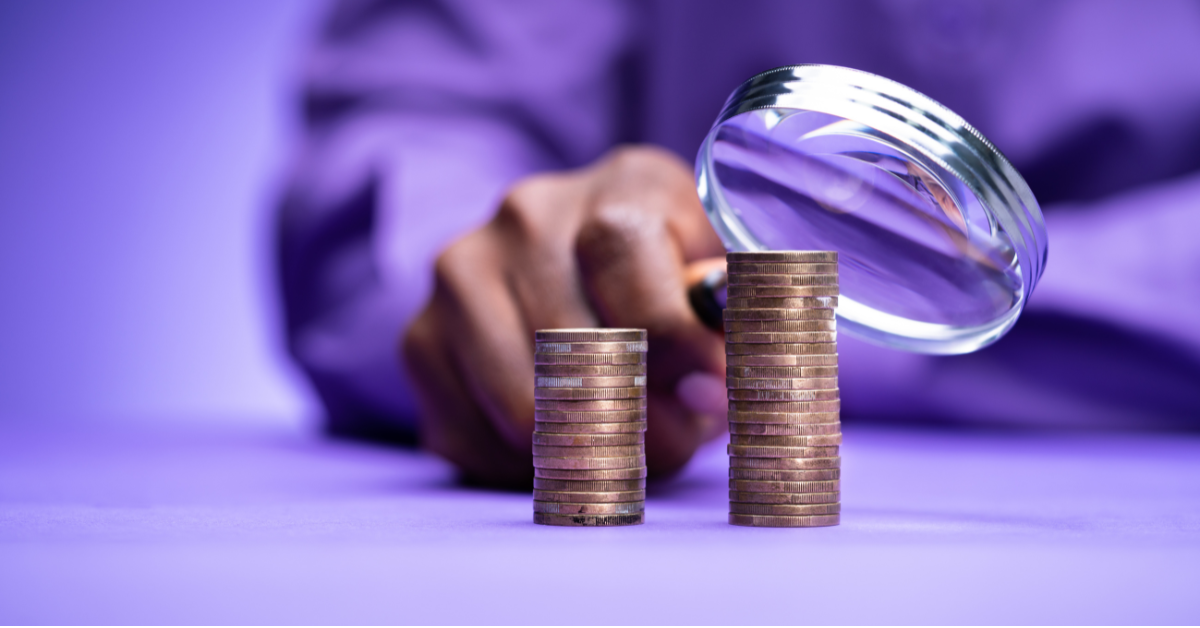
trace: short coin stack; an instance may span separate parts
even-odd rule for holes
[[[644,523],[645,475],[644,435],[646,428],[646,330],[637,329],[554,329],[535,332],[535,430],[533,435],[534,487],[534,523],[567,526],[618,526]]]
[[[836,525],[840,522],[840,417],[835,318],[838,290],[837,253],[824,250],[728,253],[728,296],[725,320],[730,437],[730,524],[763,527],[812,527]]]

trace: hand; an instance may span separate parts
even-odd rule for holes
[[[531,437],[534,425],[533,335],[536,329],[578,327],[646,328],[649,336],[647,460],[650,474],[659,475],[679,470],[701,444],[723,430],[724,358],[723,336],[705,327],[692,311],[686,296],[687,286],[724,262],[724,249],[704,216],[689,169],[676,157],[656,148],[619,148],[587,168],[565,173],[534,175],[515,184],[490,223],[455,242],[437,259],[435,288],[431,301],[406,332],[402,353],[417,390],[422,412],[421,435],[424,446],[455,463],[470,480],[493,485],[527,485],[532,474]]]

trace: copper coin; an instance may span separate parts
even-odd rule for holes
[[[730,435],[732,445],[777,447],[775,446],[792,447],[804,447],[842,445],[842,437],[841,433],[822,435],[784,436],[743,435],[735,434]]]
[[[793,367],[816,366],[835,366],[839,363],[837,354],[830,354],[826,355],[726,355],[726,367]]]
[[[635,434],[645,432],[647,428],[646,420],[603,423],[566,423],[544,422],[535,419],[534,430],[538,432],[549,434],[561,434],[565,435],[574,434]]]
[[[542,410],[560,413],[585,412],[603,412],[626,411],[644,409],[647,405],[646,398],[640,398],[603,400],[571,400],[535,399],[535,410]],[[602,419],[594,422],[612,422]]]
[[[799,447],[771,447],[727,445],[727,453],[732,456],[755,458],[825,458],[838,456],[839,446]]]
[[[637,421],[646,421],[646,409],[633,409],[631,410],[601,411],[577,412],[542,410],[535,410],[535,421],[559,423],[611,423]]]
[[[840,514],[840,503],[796,505],[790,504],[749,504],[730,502],[730,514],[753,515],[796,516],[827,515]]]
[[[561,329],[544,329],[535,331],[535,342],[566,342],[570,343],[589,342],[616,342],[647,341],[647,331],[643,329],[597,328],[565,328]]]
[[[644,502],[640,501],[628,503],[590,503],[576,504],[534,501],[534,513],[541,513],[567,515],[604,515],[641,513],[645,511]]]
[[[832,308],[728,308],[723,311],[723,320],[727,322],[740,321],[758,321],[769,322],[819,320],[835,321],[836,313]]]
[[[841,434],[841,422],[813,424],[790,425],[784,424],[766,424],[730,422],[728,426],[731,437],[736,436],[808,436]]]
[[[536,342],[535,347],[535,353],[548,354],[583,354],[606,353],[629,353],[646,352],[649,344],[643,340],[638,342]]]
[[[739,272],[728,273],[728,286],[807,286],[838,285],[838,275],[836,271],[824,273],[762,274],[754,274]]]
[[[837,331],[813,331],[809,332],[726,332],[726,342],[735,343],[758,344],[816,343],[823,343],[836,342],[837,336]]]
[[[797,505],[812,504],[823,504],[838,503],[840,499],[840,491],[817,493],[787,493],[747,492],[730,490],[729,495],[730,502],[747,503],[774,504],[793,504]]]
[[[727,377],[727,387],[732,389],[781,391],[813,390],[822,389],[833,389],[837,388],[838,381],[836,377],[781,378],[749,378]]]
[[[578,376],[535,376],[535,387],[540,388],[617,388],[640,387],[646,386],[646,375],[629,376],[584,377]]]
[[[729,461],[730,468],[782,470],[802,470],[840,468],[840,457],[820,458],[765,458],[731,457]]]
[[[823,481],[840,479],[840,469],[784,470],[754,469],[746,469],[730,468],[729,473],[729,479],[767,481]]]
[[[838,305],[838,296],[829,296],[797,297],[728,297],[727,302],[727,308],[748,309],[814,308],[826,308],[835,309]]]
[[[840,524],[840,515],[788,516],[744,515],[731,513],[728,520],[731,525],[754,527],[792,528],[821,527],[835,526]]]
[[[638,445],[644,442],[644,432],[605,434],[566,434],[546,433],[535,431],[532,440],[534,445],[555,446],[589,447],[598,446],[615,446]]]
[[[773,273],[760,273],[755,271],[757,262],[732,262],[727,264],[727,274],[732,275],[780,275],[835,274],[839,272],[838,263],[814,263],[810,264],[802,263],[770,263],[771,269],[780,268],[787,269],[783,272]]]
[[[562,364],[536,364],[535,369],[535,376],[564,377],[598,377],[621,376],[637,376],[646,374],[646,364],[616,365],[584,365]]]
[[[534,388],[534,399],[581,400],[633,399],[646,397],[646,387],[607,388]]]
[[[641,365],[646,363],[646,352],[641,352],[628,353],[534,353],[534,365]]]
[[[827,413],[840,411],[840,401],[833,400],[827,401],[794,402],[778,401],[750,401],[730,400],[729,405],[730,413],[785,413],[789,414],[804,413]],[[738,419],[747,422],[756,422],[743,418]]]
[[[785,343],[781,344],[761,343],[734,343],[726,342],[726,355],[834,355],[837,351],[837,345],[833,342],[811,343]]]
[[[836,264],[838,260],[838,251],[805,251],[793,250],[791,251],[765,251],[731,252],[727,253],[726,258],[727,262],[731,264],[751,262],[752,263],[827,263]]]
[[[727,377],[755,379],[771,379],[782,378],[786,379],[799,378],[838,377],[838,366],[778,367],[762,367],[726,366]]]
[[[644,466],[624,469],[593,469],[589,470],[575,469],[560,469],[534,468],[535,479],[540,478],[564,480],[598,481],[644,479],[647,474],[647,469]]]
[[[835,297],[839,295],[839,285],[814,286],[790,286],[728,285],[727,290],[728,298],[775,298],[814,297]]]
[[[639,502],[645,500],[645,490],[592,492],[570,492],[541,490],[535,489],[533,493],[535,501],[567,503],[600,503]]]
[[[817,424],[838,423],[840,419],[840,413],[835,411],[773,412],[758,412],[751,410],[739,410],[731,407],[728,417],[730,424],[736,423],[757,424],[788,425],[810,425]],[[810,402],[814,403],[827,403],[825,402]]]
[[[616,446],[582,446],[578,447],[564,446],[533,445],[533,455],[538,456],[561,457],[568,458],[579,457],[602,458],[617,458],[644,455],[644,445]]]
[[[534,468],[557,469],[592,470],[623,469],[645,466],[645,455],[609,457],[563,457],[533,456]]]
[[[556,480],[544,478],[534,478],[534,488],[547,491],[584,492],[644,491],[646,484],[646,479],[618,480]]]
[[[812,481],[759,481],[751,480],[729,479],[729,489],[733,491],[765,493],[824,493],[840,491],[840,480]]]
[[[748,390],[732,388],[727,389],[729,399],[733,401],[764,401],[768,402],[781,401],[801,402],[834,401],[840,399],[840,392],[835,383],[833,387],[811,390]],[[824,386],[830,386],[826,382]]]
[[[547,513],[538,513],[534,512],[534,524],[577,527],[610,527],[630,525],[644,524],[644,513],[612,515],[559,515]]]
[[[771,321],[754,320],[750,321],[728,320],[724,322],[724,332],[729,333],[791,333],[814,332],[836,332],[836,320],[793,320]]]

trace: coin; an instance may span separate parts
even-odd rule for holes
[[[825,343],[836,342],[836,331],[815,331],[813,332],[727,332],[726,341],[731,343],[764,344],[811,343]]]
[[[782,424],[767,424],[730,422],[728,426],[731,436],[802,436],[834,434],[840,434],[841,430],[840,422],[813,424],[792,425]]]
[[[823,527],[840,525],[840,515],[788,516],[744,515],[730,513],[728,522],[732,525],[755,527],[771,527],[782,528],[791,527],[795,528],[808,527]]]
[[[815,410],[794,412],[782,411],[770,411],[762,412],[736,409],[731,407],[728,419],[730,423],[790,425],[801,425],[838,423],[840,419],[840,413],[836,411],[827,411]],[[808,405],[814,403],[831,403],[829,402],[812,402]]]
[[[772,493],[824,493],[840,491],[840,480],[812,481],[762,481],[729,479],[729,489],[734,491],[745,492]]]
[[[843,436],[839,433],[823,435],[785,436],[743,435],[731,434],[731,444],[747,446],[768,446],[803,447],[841,445]]]
[[[820,515],[832,515],[840,513],[840,503],[826,504],[808,504],[804,505],[786,504],[748,504],[736,502],[730,502],[730,514],[752,515],[797,516]]]
[[[646,398],[639,398],[604,400],[567,400],[535,399],[535,410],[546,410],[560,413],[583,412],[604,412],[637,410],[647,407]],[[602,419],[594,422],[611,422]]]
[[[561,526],[586,527],[608,527],[644,524],[644,513],[612,515],[559,515],[547,513],[538,513],[534,512],[534,524]]]
[[[840,499],[840,492],[808,493],[789,493],[785,492],[777,493],[755,492],[729,491],[730,502],[770,504],[821,504],[838,503]]]
[[[727,308],[746,309],[771,309],[794,308],[825,308],[836,309],[838,302],[838,296],[829,296],[797,297],[730,297],[727,300]]]
[[[768,458],[730,457],[730,468],[759,469],[782,470],[802,470],[840,468],[840,457],[822,458]]]
[[[643,466],[623,469],[593,469],[589,470],[579,469],[561,469],[535,468],[534,472],[535,478],[555,479],[564,480],[598,481],[642,479],[646,478],[646,468]]]
[[[628,502],[638,502],[645,500],[645,490],[641,489],[629,491],[583,492],[570,492],[541,490],[535,489],[533,497],[535,501],[570,503],[605,503]]]
[[[634,445],[644,443],[644,432],[608,434],[561,434],[540,432],[535,429],[532,440],[534,445],[587,447],[594,446],[611,446]]]
[[[732,343],[726,342],[726,355],[831,355],[836,354],[837,344],[832,342],[814,343],[791,343],[783,344],[761,343]]]
[[[604,515],[642,513],[645,509],[644,502],[640,501],[627,503],[591,503],[575,504],[552,502],[544,502],[534,500],[534,513],[541,513],[567,515]]]
[[[645,466],[645,455],[609,457],[561,457],[533,456],[533,463],[535,467],[545,469],[561,469],[592,470],[623,469]]]
[[[836,331],[836,320],[793,320],[773,321],[751,320],[753,321],[727,320],[724,324],[724,330],[728,333],[778,333],[827,332]]]
[[[773,308],[757,309],[753,308],[739,309],[726,308],[723,313],[723,320],[727,322],[738,321],[757,321],[770,322],[812,320],[835,320],[836,315],[834,309],[824,308]]]
[[[601,458],[617,458],[644,455],[644,445],[616,446],[585,446],[579,447],[561,446],[533,445],[533,455],[538,456],[561,457],[569,458],[574,457]]]
[[[754,274],[739,272],[730,272],[728,276],[728,285],[775,286],[805,286],[838,285],[838,276],[836,272],[828,273],[780,274]]]
[[[819,378],[815,377],[793,378],[749,378],[727,377],[727,387],[733,389],[756,390],[786,390],[790,391],[799,390],[833,389],[837,388],[838,381],[836,377],[829,377]]]
[[[617,388],[640,387],[646,386],[646,375],[637,375],[633,376],[583,377],[551,376],[535,376],[535,387],[540,388],[595,388],[606,387]]]
[[[790,286],[728,285],[727,290],[728,298],[782,298],[805,297],[835,297],[839,295],[839,288],[837,284],[824,286]]]
[[[840,479],[840,469],[836,468],[826,469],[792,470],[746,469],[733,468],[729,469],[729,479],[768,481],[823,481]]]
[[[534,359],[535,365],[643,365],[646,361],[646,352],[634,352],[632,353],[534,353]]]
[[[647,340],[647,333],[645,329],[597,328],[582,328],[578,329],[565,328],[537,330],[535,334],[535,342],[567,342],[571,343],[586,342],[618,342],[641,341]]]
[[[632,491],[644,490],[646,485],[646,479],[618,480],[557,480],[545,478],[534,478],[534,488],[547,491],[584,492],[599,492]]]
[[[585,365],[563,364],[536,364],[535,369],[535,376],[574,377],[630,376],[646,375],[646,364],[612,365]]]
[[[726,361],[727,367],[742,366],[752,367],[771,366],[799,367],[808,366],[836,366],[838,362],[838,357],[835,353],[827,355],[726,355]]]
[[[534,388],[534,399],[585,400],[624,399],[642,398],[646,396],[646,386],[638,387],[610,388]]]
[[[726,258],[728,263],[733,264],[750,262],[755,263],[826,263],[837,264],[839,254],[835,251],[750,251],[748,252],[728,252]]]
[[[646,352],[648,348],[648,342],[642,341],[640,342],[539,342],[535,344],[535,353],[550,354],[559,354],[566,353],[571,354],[616,353],[625,353]]]
[[[799,378],[832,377],[838,376],[838,366],[784,367],[762,367],[726,366],[727,377],[742,378]]]
[[[839,446],[799,447],[776,447],[728,445],[727,450],[728,454],[734,456],[756,458],[822,458],[838,456]]]
[[[757,414],[762,413],[785,413],[789,414],[804,413],[827,413],[840,411],[840,401],[821,401],[799,402],[775,401],[744,401],[734,400],[729,402],[729,410],[733,413],[739,413],[748,412]],[[768,421],[754,421],[743,418],[738,419],[747,422],[770,422]]]
[[[647,428],[647,422],[643,420],[605,423],[565,423],[543,422],[535,419],[534,428],[536,432],[552,434],[631,434],[645,432]]]
[[[728,388],[728,399],[738,401],[765,401],[769,402],[778,401],[830,401],[840,399],[840,392],[838,388],[825,388],[813,390],[751,390]]]
[[[628,410],[572,412],[570,411],[535,410],[535,421],[562,423],[613,423],[633,421],[646,421],[646,410],[642,408]]]

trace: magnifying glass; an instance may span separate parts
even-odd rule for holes
[[[709,218],[728,251],[827,250],[839,252],[839,330],[880,345],[927,354],[966,354],[995,342],[1014,325],[1043,272],[1047,257],[1047,237],[1041,210],[1027,184],[1005,157],[968,122],[932,99],[889,79],[852,69],[820,64],[781,67],[752,77],[733,92],[698,153],[696,168],[697,189]],[[719,329],[724,301],[724,274],[718,272],[691,289],[691,302],[706,323]]]

